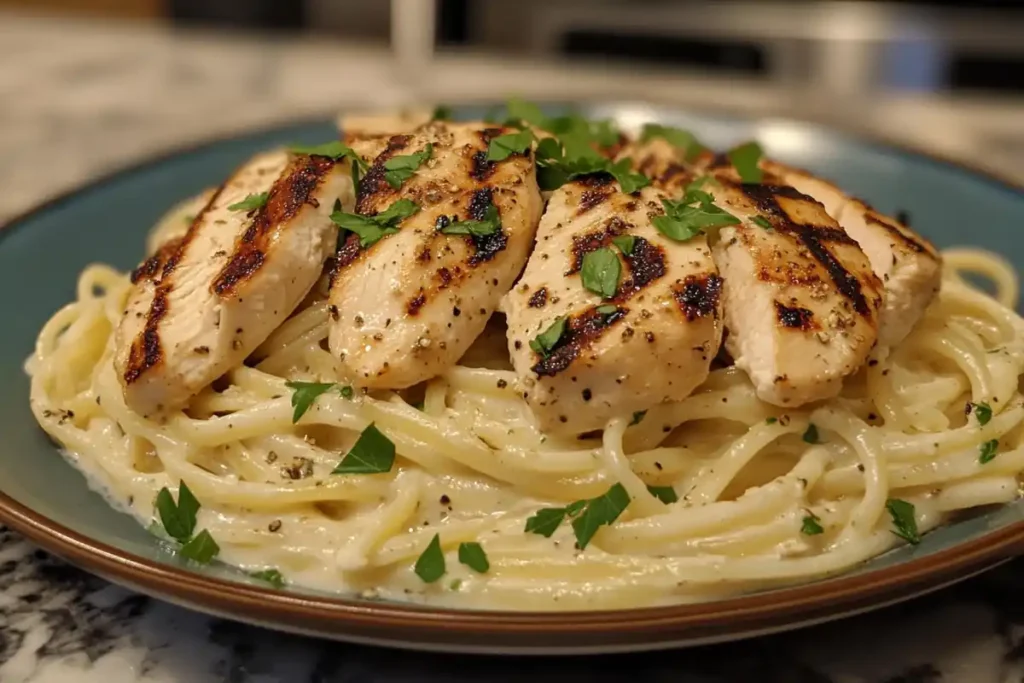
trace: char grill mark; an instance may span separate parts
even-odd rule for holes
[[[775,305],[777,317],[780,323],[787,328],[808,331],[820,329],[820,327],[814,319],[813,312],[809,309],[798,307],[787,307],[776,300]]]
[[[665,275],[666,271],[666,264],[664,251],[658,246],[641,237],[636,237],[631,255],[624,256],[630,272],[630,277],[622,282],[615,298],[616,302],[625,302],[640,292],[655,280]]]
[[[602,229],[592,232],[573,236],[572,258],[569,270],[565,272],[566,277],[581,270],[583,259],[587,254],[609,245],[613,238],[625,232],[630,226],[617,216],[611,218]]]
[[[357,191],[356,213],[365,215],[371,212],[375,200],[378,196],[393,193],[394,189],[386,181],[384,163],[398,153],[406,149],[412,137],[411,135],[396,135],[389,138],[387,146],[376,158],[370,168],[360,181]]]
[[[542,308],[546,305],[548,297],[548,292],[546,287],[541,287],[532,295],[528,301],[528,306],[532,308]]]
[[[930,251],[923,243],[915,239],[910,235],[905,233],[887,221],[881,220],[870,214],[868,214],[866,218],[868,222],[881,226],[891,234],[897,240],[904,243],[912,250],[918,253],[929,253]]]
[[[531,369],[539,377],[548,376],[553,377],[568,368],[579,356],[597,340],[606,329],[626,315],[627,309],[618,306],[613,314],[604,315],[594,307],[578,315],[569,318],[566,322],[566,327],[557,347],[552,350],[549,355],[539,360]]]
[[[582,193],[577,212],[577,215],[581,215],[605,201],[612,195],[611,190],[603,188],[591,188],[586,190]]]
[[[130,280],[132,284],[137,284],[142,281],[146,280],[153,281],[157,279],[157,275],[171,258],[184,239],[180,237],[168,241],[164,244],[151,256],[135,269],[131,273]]]
[[[416,316],[422,307],[426,302],[426,298],[425,293],[421,291],[417,296],[410,300],[407,306],[407,311],[410,316]]]
[[[499,222],[498,230],[489,235],[476,236],[472,235],[466,237],[473,246],[475,251],[468,261],[469,266],[475,266],[493,259],[506,248],[508,241],[508,236],[504,228]],[[479,221],[484,220],[486,212],[493,202],[492,188],[480,188],[473,193],[469,206],[468,213],[471,220]]]
[[[124,374],[126,384],[133,384],[146,372],[160,363],[163,357],[163,353],[159,330],[159,324],[166,315],[168,308],[168,296],[173,288],[173,282],[169,277],[175,270],[189,244],[192,242],[203,218],[221,195],[227,183],[219,187],[193,221],[186,233],[171,246],[163,254],[164,259],[158,281],[154,273],[148,277],[154,279],[156,284],[153,298],[146,316],[146,321],[143,331],[131,344]]]
[[[712,315],[717,319],[717,309],[721,294],[722,280],[719,276],[713,273],[705,273],[700,275],[688,275],[680,285],[676,285],[673,289],[673,293],[681,311],[687,320],[691,322],[698,318]]]
[[[312,195],[336,164],[331,158],[319,156],[301,156],[296,159],[282,177],[271,189],[266,203],[255,211],[255,219],[236,244],[234,252],[228,262],[213,281],[211,290],[222,297],[232,294],[239,284],[250,277],[262,267],[274,228],[294,218],[305,205],[311,202]]]
[[[844,267],[825,246],[824,242],[832,242],[857,245],[857,243],[840,229],[819,226],[796,224],[779,205],[776,198],[783,197],[799,201],[816,201],[789,186],[757,184],[740,184],[741,191],[754,202],[762,213],[768,213],[780,219],[772,224],[778,232],[787,232],[794,235],[808,250],[813,257],[824,267],[840,294],[849,300],[857,312],[867,318],[871,316],[870,308],[861,288],[859,280]]]
[[[472,164],[471,177],[479,181],[486,181],[494,172],[497,162],[488,161],[487,157],[488,155],[487,151],[479,151],[472,155]]]

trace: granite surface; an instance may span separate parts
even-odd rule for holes
[[[284,635],[189,612],[112,585],[53,558],[15,534],[0,528],[0,683],[272,682],[353,683],[432,681],[617,681],[628,675],[632,680],[688,683],[1016,683],[1024,680],[1024,561],[1017,561],[938,593],[869,615],[787,634],[727,645],[645,655],[562,659],[510,659],[393,652]],[[28,21],[0,15],[0,220],[96,174],[159,150],[213,134],[297,116],[329,112],[348,103],[379,104],[401,101],[406,94],[383,55],[374,48],[186,35],[138,30],[128,26],[84,26],[48,21]],[[1000,145],[1018,150],[1006,165],[1013,171],[1024,171],[1019,137]],[[372,96],[359,84],[373,83]]]

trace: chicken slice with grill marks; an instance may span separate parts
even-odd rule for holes
[[[327,257],[334,251],[337,229],[328,216],[336,199],[351,203],[352,183],[345,167],[324,156],[291,156],[282,150],[258,155],[242,166],[210,199],[183,234],[169,240],[132,273],[133,288],[115,338],[115,364],[128,407],[145,416],[182,407],[194,395],[243,360],[292,312],[320,275]],[[236,206],[249,198],[248,209]],[[262,205],[255,197],[266,194]]]
[[[338,357],[347,380],[367,388],[403,389],[435,376],[454,365],[484,328],[500,299],[521,272],[530,251],[542,209],[531,150],[494,162],[486,160],[490,139],[516,130],[482,123],[454,123],[435,121],[406,134],[352,143],[355,151],[373,164],[360,185],[356,213],[369,217],[380,213],[404,199],[415,203],[420,210],[401,221],[396,230],[364,248],[358,235],[348,234],[337,255],[330,295],[330,350]],[[387,160],[423,153],[429,144],[432,152],[398,188],[388,182]],[[477,221],[478,234],[457,234],[466,220]]]
[[[609,177],[600,173],[571,181],[553,192],[538,230],[536,247],[519,282],[502,303],[508,322],[509,351],[524,395],[543,430],[553,433],[579,433],[604,427],[609,419],[647,409],[660,402],[683,399],[708,376],[709,366],[718,349],[723,328],[719,298],[721,284],[705,239],[701,235],[684,243],[672,241],[655,228],[651,219],[664,213],[661,200],[668,196],[651,186],[629,196]],[[584,287],[582,273],[584,258],[606,248],[620,262],[621,278],[614,296],[606,298]],[[546,347],[538,347],[540,334],[547,338]],[[560,320],[565,322],[561,334],[556,334]]]
[[[714,258],[724,280],[723,296],[728,334],[725,346],[739,367],[747,372],[762,400],[781,406],[796,406],[837,395],[844,379],[861,368],[877,339],[878,319],[883,303],[883,289],[865,254],[826,212],[822,204],[786,185],[738,184],[723,173],[710,188],[716,204],[742,220],[742,224],[722,228],[713,247]]]
[[[902,341],[915,325],[940,289],[942,273],[942,257],[931,243],[893,218],[877,212],[865,203],[848,195],[834,185],[807,172],[772,161],[762,160],[760,165],[766,176],[766,182],[789,185],[821,202],[826,210],[859,245],[869,258],[874,272],[883,281],[885,292],[885,305],[879,317],[879,344],[892,347]]]

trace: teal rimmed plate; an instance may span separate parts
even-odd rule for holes
[[[730,599],[676,607],[554,614],[447,610],[298,591],[275,591],[225,567],[186,568],[131,518],[109,507],[39,429],[28,407],[28,379],[22,369],[40,327],[51,314],[73,297],[76,278],[86,263],[105,262],[125,270],[134,266],[143,252],[145,233],[172,204],[222,180],[237,164],[256,151],[281,143],[320,142],[335,134],[332,121],[316,121],[290,125],[202,145],[127,169],[52,201],[11,222],[0,233],[0,308],[9,314],[0,343],[0,433],[0,520],[50,551],[111,581],[197,610],[273,628],[344,640],[412,648],[473,652],[531,653],[608,652],[664,648],[735,639],[808,625],[883,606],[944,586],[1007,560],[1024,547],[1024,502],[991,509],[927,534],[919,546],[899,548],[836,578]],[[580,106],[586,115],[617,118],[626,125],[651,120],[692,129],[709,144],[719,148],[755,136],[770,155],[825,176],[886,212],[907,211],[915,228],[941,247],[969,245],[997,251],[1017,266],[1024,264],[1024,241],[1016,237],[1024,218],[1024,189],[943,160],[808,123],[778,119],[753,121],[638,104]],[[482,116],[485,107],[456,108],[456,119]]]

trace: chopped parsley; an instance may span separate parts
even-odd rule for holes
[[[196,515],[201,506],[184,481],[180,481],[177,504],[174,500],[168,488],[164,487],[158,492],[155,503],[160,522],[167,534],[181,545],[177,553],[185,558],[201,564],[209,564],[219,553],[220,547],[206,529],[194,536],[197,520]]]
[[[259,571],[250,573],[250,576],[255,579],[268,583],[274,587],[280,589],[285,586],[285,582],[284,578],[279,570],[273,568],[270,568]]]
[[[632,255],[635,248],[636,237],[632,235],[618,235],[620,236],[613,237],[611,241],[624,255],[628,256]]]
[[[678,501],[678,495],[672,486],[647,486],[648,491],[655,497],[667,505]]]
[[[354,396],[354,391],[353,387],[349,385],[345,385],[340,388],[339,392],[342,397],[346,399],[351,400]]]
[[[998,439],[992,439],[981,444],[980,449],[979,464],[985,464],[993,460],[998,455],[997,451],[999,444]]]
[[[663,199],[662,204],[665,211],[665,215],[653,217],[652,223],[659,232],[676,241],[685,242],[710,229],[741,223],[738,218],[713,204],[713,195],[698,189],[694,189],[686,192],[682,200],[676,201]]]
[[[632,160],[627,157],[615,162],[603,156],[593,148],[589,134],[570,133],[558,138],[545,138],[539,142],[536,153],[538,182],[542,190],[554,190],[570,180],[578,177],[596,173],[608,173],[618,182],[623,192],[630,194],[650,184],[650,179],[641,174],[632,171]]]
[[[358,214],[346,213],[339,210],[334,211],[330,216],[331,220],[343,230],[357,234],[360,239],[360,247],[365,249],[373,245],[385,236],[399,232],[398,226],[402,221],[418,212],[421,208],[416,203],[409,199],[400,199],[393,203],[384,211],[373,216],[366,216]]]
[[[644,410],[642,411],[636,411],[632,414],[632,418],[628,425],[629,426],[637,425],[643,420],[648,411]]]
[[[179,551],[180,555],[195,562],[202,564],[208,564],[218,555],[220,550],[219,546],[208,531],[204,529],[181,547]]]
[[[752,141],[735,147],[727,153],[730,162],[735,168],[743,183],[761,183],[763,179],[763,173],[758,164],[763,154],[762,149],[758,143]]]
[[[595,309],[598,313],[604,316],[609,316],[615,314],[618,310],[617,306],[611,305],[601,305]]]
[[[352,148],[340,141],[332,141],[321,145],[311,146],[293,146],[288,150],[295,154],[302,154],[314,156],[322,156],[331,158],[337,160],[344,158],[348,158],[352,161],[354,166],[365,172],[370,167]]]
[[[508,119],[510,123],[523,123],[533,125],[546,130],[548,125],[549,119],[536,104],[517,98],[511,98],[506,105]]]
[[[360,435],[352,447],[332,472],[332,474],[371,474],[390,472],[394,464],[396,448],[393,442],[371,423]]]
[[[269,197],[269,192],[257,193],[247,195],[244,199],[227,207],[229,211],[249,211],[258,209],[265,205]]]
[[[912,544],[920,543],[920,539],[915,516],[915,509],[913,504],[900,499],[889,499],[886,503],[886,508],[892,518],[894,534]]]
[[[984,426],[991,420],[993,412],[989,403],[985,402],[979,403],[970,403],[969,408],[974,414],[980,426]]]
[[[809,424],[807,429],[802,436],[803,441],[809,444],[815,444],[820,443],[818,429],[813,423]]]
[[[426,583],[432,583],[440,579],[446,572],[445,557],[441,548],[439,534],[436,533],[426,548],[416,561],[414,569],[415,573]]]
[[[761,215],[754,215],[750,220],[757,225],[767,230],[772,230],[773,226],[769,220],[765,217]]]
[[[289,381],[285,383],[288,388],[292,389],[291,404],[293,408],[293,423],[297,423],[300,418],[305,414],[319,396],[334,387],[335,383],[328,383],[293,381]]]
[[[431,158],[433,150],[432,144],[428,143],[424,150],[408,155],[401,155],[392,157],[386,160],[383,165],[385,172],[384,176],[387,183],[392,187],[396,189],[400,188],[405,181],[409,179],[424,162]]]
[[[526,532],[538,534],[546,537],[550,537],[562,522],[567,514],[566,508],[543,508],[536,511],[538,512],[527,519],[524,531]]]
[[[453,115],[452,109],[449,105],[440,104],[435,107],[431,116],[431,121],[446,120],[451,120]]]
[[[766,418],[765,422],[767,425],[771,425],[777,423],[778,421],[777,417],[772,416],[767,418]]]
[[[563,508],[542,508],[526,522],[525,531],[538,534],[549,538],[567,516],[572,519],[572,527],[577,540],[577,545],[581,550],[586,548],[593,536],[600,527],[612,524],[631,502],[628,493],[621,484],[615,484],[606,493],[593,499],[576,501]]]
[[[546,358],[555,348],[565,332],[567,319],[563,316],[560,316],[544,331],[528,343],[531,349]]]
[[[622,267],[618,257],[613,250],[607,247],[602,247],[586,254],[583,259],[581,270],[581,282],[585,288],[607,299],[614,297],[617,292],[621,276]]]
[[[808,511],[807,515],[803,517],[801,529],[801,533],[808,535],[818,535],[823,533],[824,529],[820,523],[820,518],[812,512]]]
[[[449,235],[470,235],[476,237],[488,236],[497,232],[501,226],[500,216],[497,207],[491,203],[485,210],[483,220],[478,221],[469,219],[461,221],[454,222],[440,229],[441,233]]]
[[[481,545],[476,542],[464,542],[459,545],[458,552],[458,556],[459,562],[469,567],[479,573],[485,573],[489,570],[490,566],[488,559]]]
[[[674,147],[684,150],[684,157],[687,162],[694,162],[707,148],[697,141],[696,137],[689,131],[683,129],[652,123],[644,125],[641,132],[640,141],[647,142],[655,138],[662,138]]]
[[[523,154],[529,149],[534,139],[533,133],[528,128],[515,133],[503,135],[494,138],[489,142],[487,157],[487,161],[502,161],[515,154]]]

